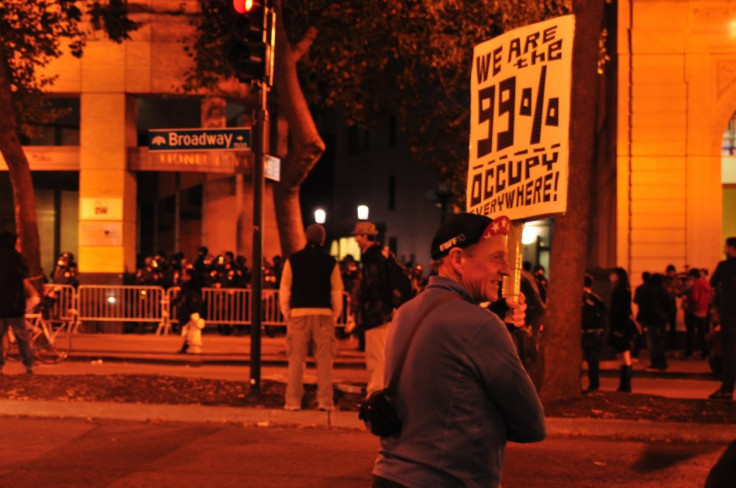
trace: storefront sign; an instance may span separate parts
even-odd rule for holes
[[[150,151],[171,151],[218,150],[240,151],[251,149],[251,130],[248,126],[238,128],[214,129],[166,129],[148,130],[148,136],[149,140],[148,147]]]

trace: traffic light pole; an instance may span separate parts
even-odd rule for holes
[[[254,211],[253,224],[252,300],[250,379],[250,392],[259,396],[261,387],[261,336],[262,314],[262,290],[263,278],[262,274],[263,236],[263,201],[265,189],[264,158],[267,145],[267,131],[269,115],[267,105],[268,84],[262,80],[253,85],[258,87],[258,93],[259,101],[257,109],[253,143],[254,159],[253,184]]]

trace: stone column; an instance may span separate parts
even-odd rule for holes
[[[134,273],[136,268],[136,235],[137,219],[136,176],[127,170],[127,148],[135,145],[136,127],[135,100],[125,95],[125,52],[122,46],[105,42],[101,43],[91,43],[85,53],[81,71],[80,130],[79,231],[79,269],[83,283],[122,283],[125,272]]]
[[[202,245],[207,246],[211,254],[216,255],[229,251],[235,252],[237,248],[238,221],[240,217],[237,210],[236,197],[237,189],[235,176],[222,173],[208,173],[204,175],[202,211]],[[226,124],[226,99],[215,97],[209,97],[202,100],[201,111],[201,128],[224,128]]]

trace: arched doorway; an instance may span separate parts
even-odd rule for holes
[[[725,132],[723,138],[721,154],[721,163],[722,167],[721,176],[723,193],[722,218],[722,241],[731,236],[736,236],[736,113],[734,113],[729,121]]]

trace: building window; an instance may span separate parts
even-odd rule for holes
[[[396,204],[396,178],[392,174],[389,178],[388,199],[388,210],[395,210]]]
[[[79,98],[50,98],[47,100],[49,111],[57,113],[57,117],[47,122],[38,128],[38,132],[32,137],[21,136],[21,141],[22,145],[39,146],[79,146],[80,118],[80,102]]]

